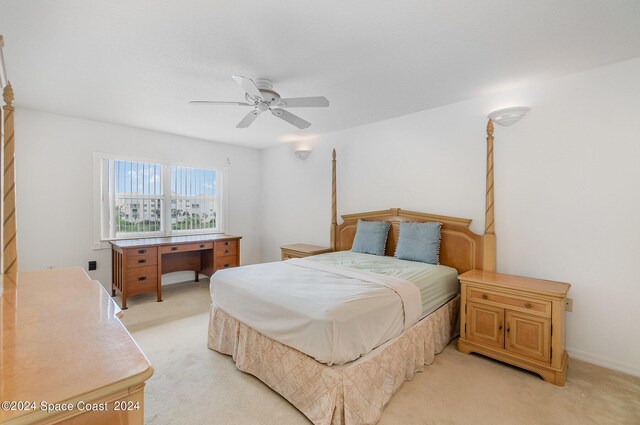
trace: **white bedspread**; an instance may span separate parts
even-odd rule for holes
[[[233,317],[268,337],[313,357],[320,362],[330,364],[342,364],[356,359],[396,336],[415,323],[420,317],[422,308],[420,292],[414,284],[395,277],[301,259],[294,259],[290,261],[261,264],[217,271],[211,279],[211,292],[213,303]]]

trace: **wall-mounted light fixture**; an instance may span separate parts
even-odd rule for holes
[[[294,153],[298,159],[305,160],[308,158],[312,151],[313,150],[305,148],[303,149],[296,149],[294,152]]]
[[[512,107],[500,109],[489,113],[488,118],[496,124],[503,126],[510,126],[516,123],[522,119],[530,109],[529,107],[522,106],[518,107]]]

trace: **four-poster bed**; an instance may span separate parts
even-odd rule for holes
[[[267,336],[251,326],[234,317],[233,304],[227,303],[225,309],[216,304],[223,293],[215,288],[226,286],[226,271],[212,278],[212,301],[208,340],[208,348],[232,356],[238,369],[256,376],[289,401],[315,424],[352,425],[378,422],[384,408],[394,393],[417,372],[433,362],[434,355],[440,353],[458,332],[459,295],[455,295],[434,311],[386,342],[355,360],[339,365],[331,365],[293,348],[294,344],[285,344]],[[459,274],[475,269],[495,270],[495,236],[493,232],[493,193],[492,150],[488,145],[487,158],[487,215],[491,223],[485,235],[476,234],[468,228],[471,220],[403,210],[398,208],[344,215],[341,225],[337,220],[336,177],[336,152],[332,151],[332,188],[330,242],[331,251],[337,253],[351,250],[359,220],[390,222],[384,254],[386,258],[393,256],[398,242],[399,228],[402,222],[441,223],[440,264],[455,268]],[[490,122],[487,129],[487,143],[491,137],[492,126]]]

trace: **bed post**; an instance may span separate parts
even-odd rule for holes
[[[15,277],[17,272],[18,264],[16,244],[15,189],[14,144],[14,107],[11,105],[14,99],[14,95],[10,82],[3,89],[3,96],[5,103],[3,108],[4,114],[3,120],[4,128],[3,164],[4,176],[3,201],[3,274]]]
[[[485,231],[483,237],[483,262],[482,266],[483,270],[493,272],[495,271],[496,253],[496,237],[494,227],[494,175],[493,170],[494,166],[493,159],[493,123],[490,118],[487,124],[486,131],[487,135],[486,139],[487,143],[486,170],[486,197],[485,220]]]
[[[335,147],[332,152],[332,194],[331,215],[330,238],[330,245],[331,251],[336,251],[336,243],[337,221],[337,214],[336,175],[336,152]]]

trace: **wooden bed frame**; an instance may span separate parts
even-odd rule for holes
[[[287,400],[315,424],[320,425],[370,424],[378,421],[385,406],[406,380],[412,379],[414,374],[433,362],[434,356],[442,351],[459,330],[457,323],[460,297],[456,296],[399,335],[359,359],[341,366],[329,366],[263,335],[237,320],[212,303],[208,336],[208,348],[232,356],[238,369],[254,375]],[[358,220],[383,220],[391,223],[385,255],[394,255],[400,222],[442,222],[440,257],[441,264],[453,267],[460,273],[473,269],[495,270],[495,235],[493,231],[493,126],[490,120],[487,127],[487,160],[486,223],[484,235],[475,234],[468,227],[472,220],[394,209],[343,215],[343,222],[338,226],[336,202],[336,152],[332,152],[332,195],[330,240],[332,251],[349,250],[353,244]]]
[[[472,220],[460,218],[402,210],[398,208],[384,210],[342,215],[343,222],[338,226],[337,221],[336,178],[336,150],[332,151],[332,195],[330,241],[332,251],[350,250],[355,236],[358,220],[383,221],[391,222],[385,251],[385,255],[390,256],[394,255],[399,233],[400,222],[442,222],[440,254],[440,263],[454,268],[461,274],[469,270],[476,269],[491,271],[495,271],[496,241],[494,230],[493,169],[493,122],[489,120],[487,126],[487,159],[485,227],[484,235],[480,235],[473,232],[468,228]]]

